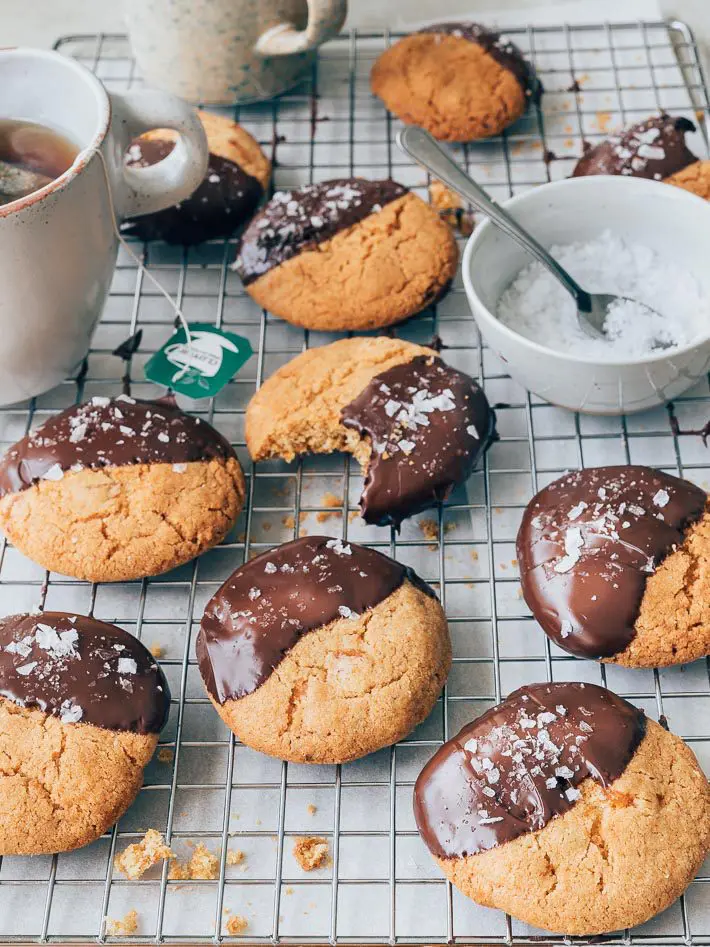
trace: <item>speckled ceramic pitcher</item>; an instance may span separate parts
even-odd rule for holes
[[[294,86],[307,75],[317,47],[339,31],[344,21],[347,8],[346,0],[124,0],[124,9],[132,47],[139,67],[148,82],[195,103],[214,104],[244,103],[268,99]]]

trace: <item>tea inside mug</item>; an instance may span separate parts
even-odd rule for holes
[[[0,118],[0,206],[26,196],[50,183],[66,171],[73,163],[80,149],[66,137],[53,129],[36,123],[20,120]]]

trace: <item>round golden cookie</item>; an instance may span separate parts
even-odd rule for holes
[[[325,453],[340,450],[351,453],[365,469],[365,482],[361,502],[362,516],[371,523],[396,525],[405,518],[444,501],[454,487],[467,479],[475,464],[495,436],[495,417],[480,387],[470,377],[446,364],[433,350],[398,339],[383,337],[358,337],[303,352],[272,375],[254,395],[246,411],[246,444],[254,461],[280,456],[288,461],[306,452]]]
[[[661,667],[690,662],[710,654],[710,516],[706,492],[690,482],[641,465],[621,465],[572,471],[547,486],[532,499],[523,516],[517,540],[523,597],[545,632],[561,648],[579,656],[632,667]]]
[[[307,537],[290,542],[252,559],[233,574],[207,605],[196,645],[199,668],[211,700],[222,719],[241,741],[256,750],[288,761],[306,763],[340,763],[357,759],[402,739],[429,715],[445,682],[452,660],[446,615],[431,589],[409,569],[372,549],[324,537]]]
[[[232,528],[244,502],[245,486],[242,470],[231,446],[215,429],[202,420],[185,414],[172,402],[140,401],[122,396],[116,399],[99,398],[63,411],[9,449],[0,465],[0,528],[19,550],[46,569],[90,581],[123,581],[162,573],[185,563],[220,542]]]
[[[687,190],[705,199],[710,201],[710,160],[700,160],[689,165],[685,168],[665,178],[664,182]]]
[[[446,292],[457,271],[458,250],[454,235],[431,206],[396,182],[352,178],[329,181],[275,194],[244,232],[235,266],[248,292],[261,307],[292,324],[311,329],[340,331],[376,329],[402,321],[437,301]]]
[[[563,935],[589,935],[607,933],[640,925],[667,908],[683,893],[700,868],[710,848],[710,786],[692,751],[685,743],[606,690],[589,685],[556,684],[525,687],[469,726],[442,748],[420,775],[415,790],[418,826],[444,875],[465,895],[481,905],[504,911],[527,924]],[[627,708],[625,724],[615,728],[608,717],[600,724],[596,694],[600,692]],[[495,724],[513,707],[525,716],[525,731],[513,720],[500,736],[486,727],[486,716]],[[518,775],[511,777],[511,762],[499,753],[505,744],[520,761]],[[542,689],[551,690],[550,699],[538,703],[536,696]],[[466,854],[437,855],[443,845]],[[569,703],[570,689],[581,688],[576,704]],[[573,717],[567,740],[559,733]],[[640,715],[637,735],[631,718],[634,712]],[[531,773],[530,759],[539,760]],[[579,747],[577,756],[565,749]],[[519,698],[528,694],[526,706]]]
[[[193,193],[174,207],[130,219],[122,227],[123,233],[144,240],[163,240],[169,243],[191,245],[207,240],[229,236],[252,216],[265,193],[271,176],[271,164],[254,138],[243,128],[228,117],[207,111],[198,111],[206,134],[209,153],[209,164],[203,181]],[[137,138],[127,150],[126,165],[132,168],[142,168],[156,164],[169,155],[179,134],[171,129],[154,129]]]
[[[143,783],[143,771],[152,756],[168,714],[170,694],[166,680],[150,653],[139,641],[118,627],[71,613],[48,612],[13,616],[0,622],[0,855],[57,853],[74,849],[96,840],[127,810]]]
[[[376,61],[371,72],[371,86],[373,93],[382,99],[386,107],[405,123],[423,127],[438,139],[463,142],[495,136],[523,115],[536,86],[532,69],[514,45],[482,27],[471,23],[449,23],[433,26],[405,37],[383,52]]]

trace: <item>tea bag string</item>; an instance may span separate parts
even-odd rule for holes
[[[96,152],[101,164],[107,188],[110,214],[114,233],[119,243],[130,258],[134,261],[143,277],[147,279],[167,301],[174,312],[185,334],[185,344],[187,357],[183,366],[173,376],[171,381],[174,385],[189,369],[189,358],[192,347],[192,338],[189,326],[181,308],[177,304],[169,293],[147,268],[142,260],[132,249],[130,245],[121,234],[115,210],[111,182],[103,151],[98,147]]]

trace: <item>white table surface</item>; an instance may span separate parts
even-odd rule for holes
[[[29,5],[17,0],[0,0],[0,45],[28,45],[49,47],[61,35],[79,32],[122,32],[123,28],[120,2],[105,0],[33,0]],[[387,4],[377,0],[350,0],[349,25],[358,27],[369,26],[399,26],[422,19],[444,17],[480,10],[529,9],[533,11],[540,6],[538,0],[461,0],[447,0],[443,7],[440,0],[391,0]],[[710,0],[659,0],[663,16],[677,17],[686,21],[695,32],[706,66],[710,65]],[[575,0],[547,0],[546,5],[558,5],[561,10]],[[648,0],[647,6],[652,16],[656,14],[657,6],[655,0]],[[599,6],[604,6],[603,0],[598,0]]]

